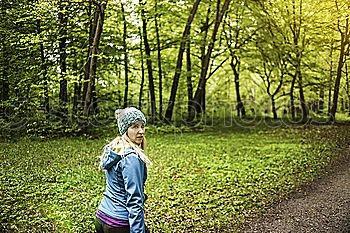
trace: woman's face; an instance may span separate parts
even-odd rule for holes
[[[138,121],[130,126],[127,131],[127,134],[131,141],[138,145],[140,145],[142,142],[144,138],[145,129],[144,126],[144,122],[142,121]]]

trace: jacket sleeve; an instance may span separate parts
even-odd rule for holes
[[[143,184],[145,172],[145,167],[144,163],[140,160],[136,154],[132,153],[124,158],[121,165],[122,169],[122,174],[124,181],[127,198],[126,207],[129,213],[129,217],[130,231],[132,233],[145,233],[144,208],[143,193],[144,189]]]

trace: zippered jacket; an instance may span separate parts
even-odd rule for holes
[[[133,148],[128,148],[121,154],[114,152],[108,144],[104,150],[105,155],[103,161],[101,163],[102,168],[105,169],[106,179],[106,190],[103,198],[98,208],[101,211],[115,218],[129,221],[130,229],[131,233],[145,233],[144,208],[144,185],[147,178],[147,171],[146,164],[141,160],[139,156]]]

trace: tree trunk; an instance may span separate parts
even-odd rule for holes
[[[172,87],[165,116],[165,119],[169,122],[170,122],[173,114],[173,110],[175,102],[178,85],[181,73],[182,65],[183,55],[190,31],[191,24],[197,11],[199,4],[201,0],[196,0],[193,6],[190,14],[187,20],[187,22],[182,36],[178,55],[176,65],[175,72],[173,80]]]
[[[205,91],[207,79],[207,74],[209,66],[209,64],[211,56],[215,43],[218,30],[226,11],[227,11],[230,1],[231,0],[225,0],[221,10],[220,9],[220,0],[218,0],[217,7],[217,12],[215,22],[211,39],[210,43],[209,43],[207,52],[204,58],[203,59],[201,70],[200,78],[196,92],[194,98],[194,102],[198,102],[196,110],[200,112],[205,111],[205,103],[202,101],[205,101]]]
[[[141,80],[139,96],[139,107],[140,111],[142,108],[142,104],[143,90],[144,83],[145,77],[144,63],[143,52],[143,46],[142,33],[141,28],[139,28],[140,38],[140,48],[141,64]]]
[[[240,90],[239,74],[239,70],[240,62],[237,56],[232,56],[230,65],[234,73],[234,78],[236,94],[237,108],[237,114],[239,118],[241,116],[244,117],[246,116],[245,108],[243,103],[241,99]]]
[[[79,117],[78,113],[79,111],[78,107],[81,100],[81,92],[82,84],[81,80],[82,78],[80,73],[79,75],[78,66],[76,60],[74,60],[73,63],[73,70],[75,70],[76,71],[79,78],[74,84],[74,94],[73,99],[72,114],[73,118],[77,118]]]
[[[92,46],[91,51],[90,61],[89,68],[89,79],[88,86],[85,98],[84,109],[84,116],[88,117],[90,110],[90,105],[92,104],[94,95],[93,93],[95,88],[96,70],[97,61],[98,53],[98,48],[102,31],[104,20],[104,11],[105,11],[108,0],[104,0],[102,3],[98,4],[96,8],[97,16],[97,22],[95,30],[93,33],[94,37]]]
[[[9,91],[8,72],[10,59],[8,59],[9,53],[8,49],[7,48],[8,44],[3,39],[1,42],[1,51],[2,53],[0,57],[0,104],[1,102],[0,106],[0,117],[3,117],[7,119],[5,102],[9,99]],[[1,4],[1,12],[6,12],[6,10],[10,7],[6,4],[11,4],[4,1],[2,1]]]
[[[4,49],[3,54],[4,55],[0,56],[0,82],[0,103],[2,103],[0,106],[0,117],[4,117],[7,121],[8,120],[8,116],[6,113],[6,108],[7,104],[4,102],[7,101],[9,98],[9,94],[10,88],[8,80],[8,75],[9,59],[5,59],[8,57],[6,55],[7,53],[5,45],[2,48]]]
[[[162,118],[163,106],[163,98],[162,91],[163,93],[162,86],[162,75],[163,77],[162,70],[162,64],[161,53],[161,49],[159,31],[158,18],[160,18],[160,14],[158,14],[157,9],[158,11],[157,6],[158,0],[156,0],[155,3],[155,8],[156,12],[155,19],[156,39],[157,43],[157,53],[158,57],[157,58],[158,62],[158,66],[159,84],[159,116],[160,120]]]
[[[47,64],[45,59],[44,46],[43,42],[41,42],[40,45],[40,49],[41,67],[43,84],[44,102],[42,103],[44,112],[46,115],[46,119],[48,119],[49,115],[49,96],[48,83],[47,68]],[[40,34],[41,32],[41,23],[40,18],[37,22],[38,33]],[[6,92],[6,89],[5,90]]]
[[[294,94],[294,90],[296,81],[296,75],[293,75],[292,78],[291,86],[290,91],[290,108],[293,122],[296,119],[295,112]]]
[[[124,24],[123,33],[123,44],[124,62],[124,75],[125,81],[124,98],[124,102],[123,107],[126,108],[128,104],[128,91],[129,87],[128,74],[128,61],[127,42],[126,43],[127,36],[127,24],[126,20],[124,7],[123,3],[121,3],[121,7],[123,20]]]
[[[341,35],[341,41],[340,52],[337,70],[337,76],[335,81],[333,99],[332,106],[330,114],[330,120],[331,122],[335,122],[336,118],[336,113],[337,109],[338,99],[340,84],[342,72],[342,69],[345,62],[344,60],[345,50],[346,45],[349,44],[349,20],[347,17],[346,22],[346,28],[344,33],[340,31]]]
[[[328,94],[328,115],[330,116],[331,114],[332,92],[333,74],[333,58],[332,60],[333,52],[333,39],[331,45],[329,60],[330,59],[329,75],[329,79]]]
[[[345,70],[346,86],[346,90],[347,102],[346,109],[348,113],[348,116],[350,116],[350,86],[348,74],[348,66],[349,65],[345,64]]]
[[[319,98],[318,109],[317,108],[318,113],[323,113],[324,109],[324,98],[325,96],[324,87],[321,87],[320,92]]]
[[[189,120],[194,118],[195,117],[190,115],[194,113],[194,112],[191,107],[192,106],[193,96],[192,76],[192,69],[191,56],[190,49],[191,45],[190,41],[188,41],[186,49],[186,55],[187,73],[187,83],[188,101],[188,120]]]
[[[79,111],[79,109],[78,108],[81,95],[81,90],[82,86],[81,84],[81,80],[79,80],[79,82],[74,83],[74,94],[73,101],[72,112],[73,114],[77,114]],[[78,115],[75,116],[78,117]]]
[[[200,53],[201,67],[205,66],[204,65],[206,56],[206,48],[208,33],[209,29],[210,13],[210,8],[208,8],[205,21],[201,27],[201,33],[203,33],[203,37],[200,46],[201,55]],[[193,121],[194,118],[196,114],[196,112],[205,112],[205,106],[202,104],[205,103],[205,94],[203,91],[201,94],[200,101],[194,101],[193,93],[191,95],[191,101],[188,103],[192,105],[187,107],[190,112],[189,112],[187,121],[189,122]],[[192,92],[193,92],[193,88],[192,87]]]
[[[277,113],[275,99],[276,101],[276,95],[278,94],[282,87],[284,78],[284,69],[283,65],[279,67],[281,68],[281,74],[278,85],[274,91],[271,90],[273,81],[272,82],[270,74],[271,75],[274,68],[274,66],[272,63],[269,72],[266,65],[268,63],[264,63],[264,68],[265,78],[266,79],[262,78],[265,84],[267,93],[271,100],[272,110],[274,117],[274,119],[277,119]]]
[[[89,29],[89,41],[87,55],[86,62],[84,66],[84,79],[83,84],[82,105],[82,109],[84,109],[85,105],[85,101],[87,93],[89,83],[90,71],[90,66],[92,55],[92,50],[94,38],[99,17],[99,12],[97,8],[97,7],[93,14],[93,17],[91,17],[92,13],[92,1],[89,1],[88,16],[90,18]]]
[[[149,88],[150,95],[151,101],[151,108],[152,118],[153,122],[155,120],[157,116],[156,109],[156,103],[155,92],[153,75],[152,62],[151,55],[151,51],[148,40],[147,33],[147,21],[145,15],[145,10],[142,8],[141,12],[142,24],[143,30],[142,30],[144,42],[146,57],[146,62],[148,74]],[[139,1],[141,8],[145,4],[141,2],[143,1]]]
[[[272,95],[270,96],[272,105],[273,118],[276,119],[277,119],[278,116],[277,115],[276,105],[274,96]]]
[[[295,120],[294,92],[295,82],[298,81],[299,91],[300,102],[302,110],[302,122],[306,122],[308,115],[308,111],[305,99],[303,87],[303,78],[301,73],[302,51],[299,44],[300,38],[301,37],[302,17],[301,18],[303,2],[304,1],[300,0],[299,3],[299,14],[301,15],[297,15],[297,13],[295,1],[292,2],[293,6],[293,24],[291,28],[292,33],[293,35],[293,39],[295,54],[294,66],[295,68],[295,73],[292,78],[291,91],[290,95],[291,97],[291,103],[292,119]]]
[[[299,92],[300,101],[302,110],[302,121],[304,124],[307,120],[308,116],[308,111],[305,99],[303,87],[303,81],[302,76],[300,70],[300,66],[298,66],[298,71],[297,77],[298,75]]]
[[[60,78],[60,88],[59,95],[60,111],[60,115],[66,117],[68,112],[67,105],[67,86],[66,71],[67,73],[66,64],[66,56],[67,58],[66,49],[67,25],[67,18],[66,13],[64,13],[65,10],[62,4],[63,3],[60,3],[60,7],[58,15],[59,19],[60,30],[59,35],[59,56]]]

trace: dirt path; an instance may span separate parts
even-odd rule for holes
[[[329,172],[307,185],[302,186],[297,192],[291,194],[288,199],[278,203],[260,217],[251,221],[243,226],[240,232],[272,232],[305,233],[309,232],[318,233],[322,232],[333,233],[350,233],[350,148],[345,151],[343,156],[334,166]]]

